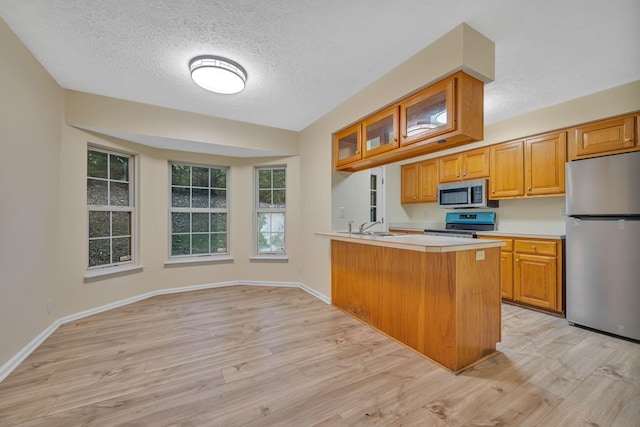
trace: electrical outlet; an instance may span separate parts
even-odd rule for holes
[[[561,209],[560,207],[561,214],[562,216],[566,216],[566,209],[567,208],[563,207]]]
[[[52,311],[53,305],[53,301],[52,299],[48,299],[47,304],[47,314],[50,314]]]
[[[344,207],[339,207],[339,217],[342,218],[346,218],[346,208]]]
[[[479,250],[477,251],[476,252],[476,261],[484,260],[485,258],[485,251],[483,250]]]

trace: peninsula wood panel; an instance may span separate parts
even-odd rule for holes
[[[478,359],[479,355],[486,356],[494,349],[497,342],[501,341],[501,323],[500,270],[500,248],[483,249],[485,259],[481,261],[476,260],[476,250],[462,251],[455,252],[456,258],[456,303],[457,365],[461,367],[468,366]],[[487,265],[495,265],[497,268],[488,268]]]
[[[430,359],[456,373],[495,351],[495,345],[500,339],[500,293],[499,277],[500,248],[483,249],[485,260],[475,261],[476,250],[438,253],[429,253],[333,240],[332,245],[332,301],[334,305],[421,353]]]

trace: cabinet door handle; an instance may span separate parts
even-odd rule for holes
[[[531,248],[535,250],[536,248],[536,246],[535,245],[531,245]]]
[[[625,137],[624,142],[631,142],[632,139],[630,138],[626,138]]]
[[[530,191],[531,191],[531,187],[528,187],[527,190]]]
[[[492,190],[492,194],[495,194],[495,190]]]
[[[464,171],[463,176],[467,176],[467,172],[465,172]]]
[[[403,139],[406,139],[407,137],[407,135],[403,134],[401,135]]]

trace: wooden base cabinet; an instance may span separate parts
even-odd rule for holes
[[[564,316],[564,304],[563,300],[564,288],[564,281],[563,240],[525,239],[514,237],[492,237],[482,236],[482,238],[490,238],[506,241],[507,245],[501,248],[501,296],[504,301],[532,308],[543,310],[558,315]]]
[[[514,257],[514,300],[534,306],[550,310],[558,311],[557,302],[557,288],[556,284],[557,272],[557,262],[555,257],[523,254],[516,254]]]
[[[501,259],[500,263],[501,267],[501,296],[503,299],[514,300],[513,281],[513,243],[512,239],[506,239],[507,245],[501,248]]]

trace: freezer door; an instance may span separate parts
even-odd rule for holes
[[[628,153],[574,161],[566,163],[566,214],[571,216],[590,215],[640,215],[640,152]]]
[[[630,220],[592,220],[567,218],[566,231],[566,316],[568,321],[599,330],[634,339],[640,340],[640,219]]]

